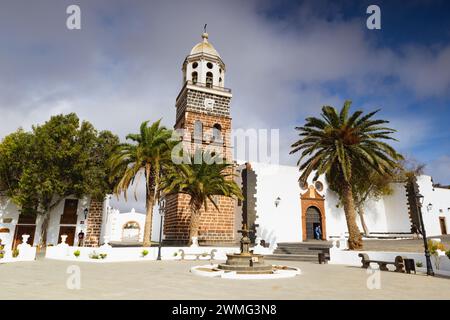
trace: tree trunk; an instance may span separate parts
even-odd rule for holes
[[[365,222],[364,215],[364,207],[361,205],[359,205],[357,209],[358,214],[360,218],[361,224],[363,228],[364,235],[367,236],[370,234],[370,233],[367,226]]]
[[[49,219],[49,212],[48,212],[44,214],[44,217],[41,226],[40,234],[39,247],[40,249],[45,248],[47,239],[47,235]],[[56,240],[59,241],[59,240],[60,239]]]
[[[200,210],[195,209],[191,209],[191,216],[189,232],[189,245],[193,244],[192,243],[192,237],[198,237],[200,220]]]
[[[51,210],[61,202],[63,198],[59,197],[52,205],[50,200],[46,201],[48,205],[42,206],[45,208],[44,211],[43,215],[44,217],[41,226],[40,234],[39,245],[38,244],[39,249],[46,248],[47,240],[48,229],[50,217],[50,214]],[[60,240],[61,239],[57,239],[57,244]]]
[[[362,237],[359,229],[356,223],[356,217],[354,201],[352,190],[350,183],[346,181],[343,181],[342,192],[344,208],[346,219],[349,235],[348,244],[350,250],[357,250],[362,248]]]
[[[155,200],[156,188],[152,189],[154,186],[151,181],[151,166],[148,162],[145,166],[146,190],[146,217],[144,230],[143,243],[143,247],[147,247],[151,246],[152,222],[153,214],[153,209]]]
[[[153,209],[154,203],[153,199],[151,199],[149,194],[147,194],[146,205],[146,217],[144,230],[143,245],[144,247],[148,247],[151,246],[151,239],[152,227]]]

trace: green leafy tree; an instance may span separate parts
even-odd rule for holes
[[[200,220],[200,212],[203,207],[206,211],[210,202],[217,210],[220,210],[214,200],[214,196],[235,197],[239,199],[243,199],[242,193],[239,187],[233,179],[233,165],[224,161],[224,159],[220,159],[220,155],[202,151],[198,149],[195,155],[191,156],[188,162],[177,165],[170,165],[165,171],[162,186],[162,192],[167,195],[174,194],[185,194],[190,197],[189,206],[191,211],[189,244],[192,244],[192,237],[197,237],[198,235]],[[209,159],[210,161],[203,161],[203,159]]]
[[[0,145],[0,185],[4,192],[20,209],[21,214],[43,216],[40,246],[46,245],[46,241],[50,210],[66,197],[73,196],[80,198],[86,196],[90,197],[92,201],[101,201],[107,193],[113,192],[109,177],[110,173],[106,165],[106,160],[110,155],[111,151],[119,142],[118,138],[109,131],[98,132],[88,121],[81,122],[75,113],[70,114],[53,116],[42,125],[33,126],[31,132],[25,132],[21,129],[7,136]]]
[[[362,249],[362,237],[356,222],[355,200],[353,193],[352,178],[355,170],[360,170],[360,174],[366,173],[368,177],[374,170],[383,176],[395,168],[397,160],[403,158],[390,145],[382,140],[396,140],[390,135],[396,131],[383,125],[390,121],[384,120],[373,120],[372,118],[379,110],[363,115],[363,111],[357,111],[349,116],[350,101],[346,101],[340,112],[328,105],[322,108],[321,118],[311,117],[306,119],[306,124],[302,127],[295,127],[299,132],[300,139],[292,145],[291,153],[302,152],[298,163],[301,174],[300,181],[304,184],[310,175],[315,172],[313,180],[317,180],[319,176],[325,174],[327,180],[330,185],[335,185],[334,181],[339,181],[341,186],[338,190],[342,199],[349,235],[349,249]]]
[[[148,126],[149,121],[146,121],[141,124],[139,133],[126,135],[127,140],[131,140],[134,143],[124,143],[119,145],[114,152],[109,161],[109,165],[114,176],[120,175],[120,178],[115,185],[114,192],[117,196],[123,194],[127,200],[127,193],[129,188],[134,185],[135,189],[134,195],[137,201],[136,189],[138,184],[139,178],[143,175],[145,179],[146,189],[146,216],[144,232],[143,246],[151,246],[151,240],[152,216],[154,204],[159,199],[159,189],[161,178],[161,167],[163,163],[170,161],[171,141],[172,131],[160,125],[160,120]]]
[[[0,144],[0,191],[5,195],[11,197],[18,192],[20,179],[23,173],[31,161],[31,152],[33,144],[33,133],[25,132],[22,128],[10,134],[4,138]]]

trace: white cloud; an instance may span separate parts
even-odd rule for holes
[[[227,65],[226,85],[233,90],[232,112],[234,128],[279,128],[281,133],[281,160],[292,164],[297,159],[288,156],[291,143],[296,139],[295,126],[301,124],[306,116],[319,114],[322,105],[329,104],[340,107],[345,99],[368,95],[375,96],[380,106],[388,108],[393,120],[393,126],[398,129],[402,148],[408,149],[427,138],[433,121],[431,116],[427,119],[399,116],[397,112],[408,114],[407,103],[428,96],[448,96],[450,80],[450,45],[431,48],[410,46],[398,52],[379,45],[365,35],[365,18],[346,21],[338,14],[329,19],[317,15],[317,8],[307,2],[302,4],[286,19],[268,20],[261,12],[269,3],[258,1],[134,1],[132,6],[128,2],[111,0],[79,1],[83,19],[81,31],[68,31],[65,27],[65,9],[69,1],[46,0],[35,2],[17,0],[6,5],[8,10],[0,10],[0,38],[9,39],[8,47],[0,52],[0,110],[2,121],[0,137],[21,126],[28,128],[32,123],[45,121],[50,114],[72,111],[101,129],[109,129],[123,137],[130,132],[136,131],[141,121],[163,118],[163,123],[172,128],[175,118],[175,99],[181,86],[181,63],[194,44],[199,42],[203,24],[207,23],[211,41],[219,52]],[[394,96],[403,89],[409,95],[405,102]],[[330,91],[326,86],[330,83],[342,86],[345,90]],[[385,84],[385,77],[393,78],[395,83]],[[329,12],[339,12],[334,4]]]

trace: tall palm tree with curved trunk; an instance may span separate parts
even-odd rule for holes
[[[203,207],[207,211],[209,202],[219,211],[220,209],[214,200],[214,196],[218,196],[235,197],[239,199],[243,199],[242,193],[238,185],[233,179],[233,165],[229,163],[224,162],[224,159],[219,159],[220,155],[214,155],[214,153],[204,152],[197,150],[196,153],[202,153],[201,157],[197,155],[190,157],[189,163],[184,163],[177,165],[171,165],[165,170],[161,190],[165,195],[174,194],[185,194],[190,196],[189,204],[191,215],[189,230],[189,244],[192,244],[192,237],[198,237],[201,213],[200,212]],[[203,159],[212,159],[206,163]],[[202,161],[198,161],[197,159],[202,159]]]
[[[119,145],[109,160],[110,165],[113,177],[120,173],[121,177],[114,189],[114,193],[118,196],[122,193],[127,200],[127,192],[131,186],[134,186],[134,196],[137,201],[137,188],[139,179],[144,175],[146,187],[146,216],[143,241],[143,246],[151,246],[152,216],[154,204],[158,200],[161,177],[161,168],[164,162],[170,161],[170,156],[172,131],[160,125],[160,119],[149,126],[147,120],[141,124],[139,134],[128,134],[126,138],[134,143],[123,143]]]
[[[342,199],[349,235],[348,243],[351,250],[362,248],[362,237],[356,222],[355,203],[352,190],[352,175],[355,170],[360,174],[363,169],[368,176],[373,170],[383,175],[395,169],[398,160],[403,158],[384,140],[396,140],[391,136],[396,130],[383,126],[390,121],[378,119],[374,121],[373,117],[379,110],[365,114],[360,110],[349,115],[351,101],[346,101],[340,112],[328,105],[322,108],[321,118],[312,117],[306,118],[306,124],[302,127],[295,127],[299,132],[300,139],[292,145],[291,154],[301,152],[301,156],[297,163],[301,172],[300,180],[303,184],[315,170],[314,180],[324,173],[330,185],[339,181],[341,186],[338,190]]]

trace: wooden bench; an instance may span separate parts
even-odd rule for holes
[[[404,267],[404,260],[405,258],[401,256],[396,256],[394,261],[393,262],[389,261],[371,260],[368,255],[364,253],[361,253],[357,255],[361,258],[362,268],[363,268],[367,269],[370,265],[370,263],[376,263],[379,265],[379,269],[383,271],[390,271],[387,267],[388,264],[391,264],[395,266],[395,272],[400,272],[404,273],[405,272]]]
[[[209,259],[210,261],[214,260],[217,249],[212,249],[210,253],[205,252],[201,253],[185,253],[183,249],[178,250],[179,254],[180,252],[181,260],[185,260],[185,257],[188,256],[194,256],[195,258],[195,260],[200,260],[200,257],[208,257],[209,255]]]

